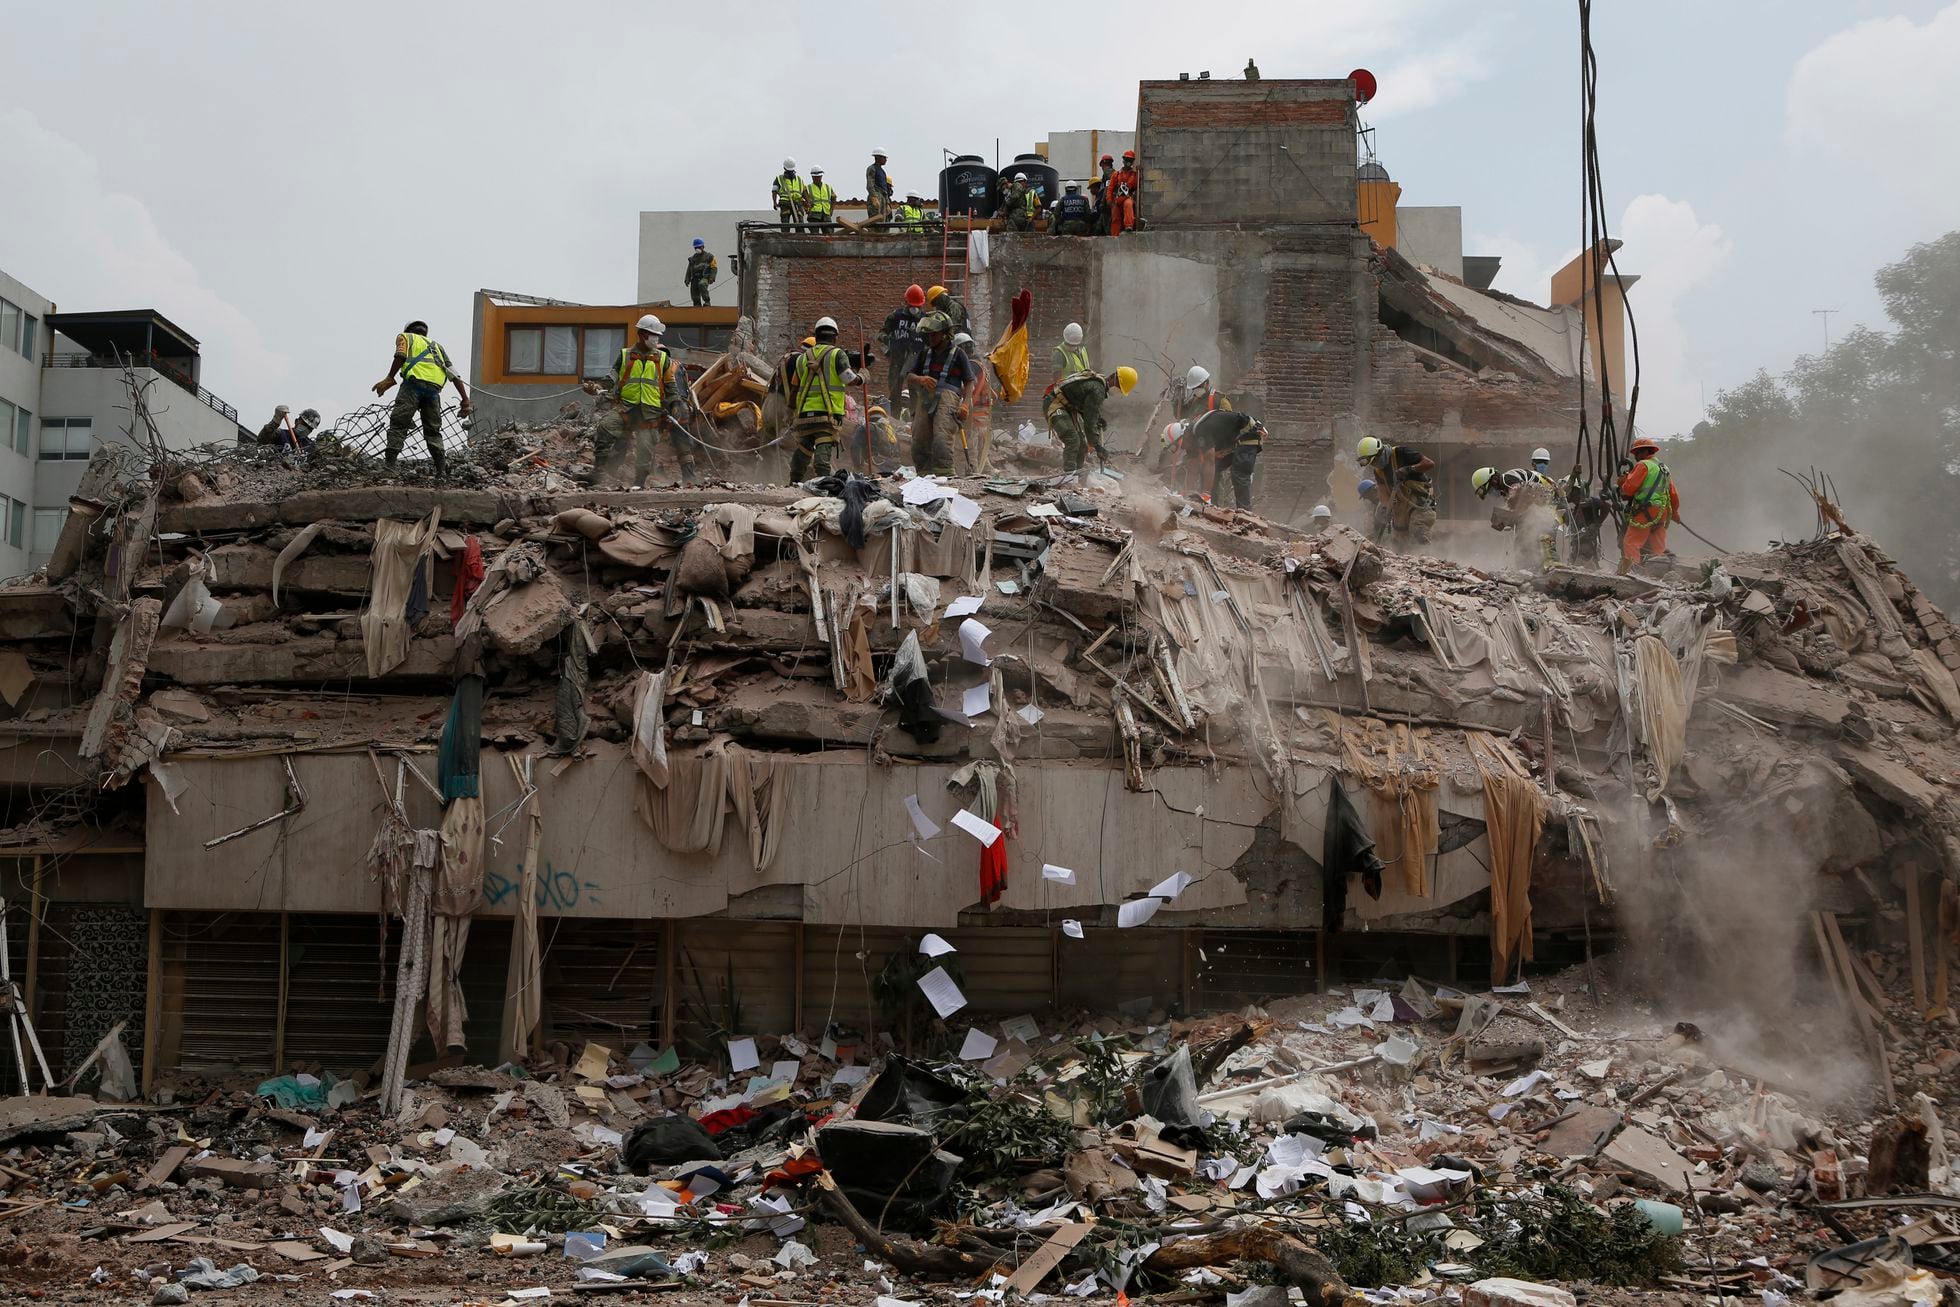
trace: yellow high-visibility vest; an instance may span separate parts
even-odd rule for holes
[[[669,366],[669,358],[665,351],[657,350],[651,354],[641,354],[629,347],[622,351],[616,372],[619,380],[619,396],[624,402],[658,408],[663,407],[663,389]]]
[[[450,372],[448,356],[440,345],[427,337],[411,333],[401,333],[406,346],[405,361],[401,374],[403,378],[425,381],[440,387],[449,379]]]
[[[824,413],[834,417],[842,416],[845,410],[845,383],[843,379],[844,351],[835,345],[817,344],[799,356],[794,368],[798,415]]]

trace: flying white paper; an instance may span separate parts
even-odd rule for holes
[[[983,1061],[992,1056],[998,1046],[998,1041],[992,1036],[977,1028],[969,1028],[959,1053],[960,1059],[964,1061]]]
[[[1193,878],[1186,872],[1181,871],[1155,885],[1150,892],[1152,896],[1167,900],[1175,900],[1192,882]]]
[[[961,809],[953,814],[952,821],[954,825],[965,831],[981,842],[984,847],[991,847],[999,839],[1002,833],[1000,828],[973,813],[969,810]]]
[[[947,605],[944,616],[949,618],[968,616],[980,610],[984,596],[961,596],[953,598]]]
[[[738,1072],[759,1068],[759,1057],[755,1040],[752,1036],[729,1040],[727,1044],[732,1071]]]
[[[1065,936],[1076,939],[1084,939],[1083,929],[1079,921],[1071,919],[1064,919],[1061,924],[1061,928]]]
[[[983,666],[991,665],[991,658],[985,650],[984,643],[991,634],[991,629],[974,618],[966,618],[959,627],[959,637],[963,655],[967,661]]]
[[[918,985],[941,1018],[948,1017],[965,1006],[966,1000],[957,985],[942,967],[936,967],[917,978]]]
[[[1076,885],[1076,873],[1071,869],[1053,864],[1044,864],[1042,868],[1042,875],[1044,880],[1070,885]]]
[[[919,946],[919,952],[930,957],[936,957],[955,952],[955,947],[941,937],[934,933],[928,933],[922,939]]]
[[[936,837],[942,828],[925,815],[916,795],[906,795],[903,800],[918,839],[925,840]]]
[[[965,689],[962,698],[962,713],[970,718],[988,713],[991,709],[990,683],[985,681]]]
[[[1154,896],[1125,902],[1119,906],[1118,928],[1127,928],[1139,926],[1148,922],[1163,905],[1163,900]]]

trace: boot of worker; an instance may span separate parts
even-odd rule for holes
[[[434,475],[439,478],[446,476],[447,468],[445,451],[439,447],[430,447],[430,453]]]
[[[799,446],[793,452],[790,460],[788,484],[792,486],[799,485],[804,481],[809,471],[810,459],[809,453]]]
[[[396,468],[399,455],[399,449],[389,448],[384,452],[384,465],[387,469],[392,470]]]
[[[698,484],[698,478],[694,462],[690,460],[685,460],[680,463],[680,484],[684,487],[690,487]]]
[[[1634,568],[1634,560],[1623,556],[1619,559],[1615,575],[1625,576],[1630,574]]]

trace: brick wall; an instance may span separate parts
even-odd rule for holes
[[[940,281],[942,269],[940,246],[936,239],[767,237],[750,243],[751,276],[745,280],[743,311],[755,318],[759,342],[766,357],[773,357],[808,334],[816,318],[827,315],[838,320],[842,342],[855,349],[861,319],[864,333],[874,340],[888,313],[903,303],[905,289],[915,282],[925,288]]]
[[[1352,224],[1356,214],[1354,106],[1352,84],[1345,80],[1213,80],[1140,83],[1138,123],[1141,216],[1154,226]]]

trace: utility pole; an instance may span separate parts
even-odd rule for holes
[[[1813,315],[1819,316],[1822,321],[1824,336],[1824,349],[1827,354],[1831,347],[1829,327],[1829,316],[1841,310],[1834,308],[1812,310]]]

